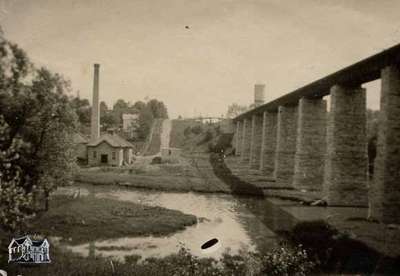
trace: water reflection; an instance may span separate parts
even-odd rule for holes
[[[197,216],[199,220],[196,225],[188,227],[184,230],[166,237],[127,237],[94,242],[75,246],[63,245],[67,248],[84,256],[100,255],[106,257],[115,257],[121,260],[126,256],[137,254],[143,258],[152,257],[160,257],[175,253],[179,250],[179,245],[182,244],[197,256],[219,258],[223,252],[229,248],[232,253],[236,253],[242,248],[253,250],[272,247],[276,241],[276,235],[248,209],[249,205],[256,206],[252,201],[261,202],[265,199],[249,199],[239,200],[229,195],[215,194],[179,193],[139,190],[111,187],[97,187],[87,186],[81,188],[81,195],[93,195],[102,198],[110,198],[153,206],[159,206],[180,211]],[[219,249],[205,251],[200,248],[203,243],[216,237],[219,241]],[[64,192],[74,194],[74,188],[67,188]]]

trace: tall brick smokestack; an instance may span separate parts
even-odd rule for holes
[[[255,84],[254,91],[254,103],[255,107],[259,106],[263,104],[265,100],[265,84]]]
[[[91,140],[99,138],[100,134],[100,122],[99,101],[99,71],[100,65],[98,64],[94,64],[94,72],[93,93],[92,109],[91,120]]]

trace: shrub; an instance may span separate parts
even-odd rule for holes
[[[204,135],[202,140],[201,141],[197,143],[197,145],[201,145],[211,141],[212,140],[214,136],[212,131],[211,130],[207,130]]]
[[[207,276],[212,275],[216,276],[229,275],[251,275],[255,276],[262,275],[308,275],[312,272],[313,264],[307,259],[307,255],[303,249],[299,247],[288,247],[284,245],[264,255],[242,251],[235,255],[230,255],[229,251],[222,255],[221,261],[210,258],[200,258],[191,254],[189,250],[183,247],[175,254],[170,255],[163,258],[148,258],[144,260],[140,260],[140,256],[135,255],[127,257],[124,263],[101,258],[83,258],[72,253],[64,252],[62,254],[58,248],[53,248],[53,254],[57,255],[57,265],[47,266],[16,267],[22,275],[161,275],[170,275],[179,276],[183,275],[192,276]],[[8,272],[17,272],[13,270]]]
[[[158,156],[157,156],[153,158],[151,162],[151,164],[161,164],[162,162],[162,158]]]
[[[307,252],[301,246],[295,247],[282,246],[273,250],[261,258],[262,274],[269,275],[309,275],[309,274],[315,266],[313,262],[308,259]]]
[[[186,137],[190,135],[191,131],[191,127],[189,126],[185,128],[183,134],[184,132],[184,136]]]
[[[18,163],[21,157],[19,153],[23,144],[19,139],[14,138],[8,147],[6,147],[9,136],[9,130],[8,126],[0,114],[0,204],[0,225],[9,230],[14,230],[23,225],[27,218],[29,218],[30,208],[33,203],[33,192],[36,192],[36,186],[34,186],[35,189],[31,192],[27,192],[22,188],[23,180],[23,176],[21,176],[21,169]]]
[[[197,135],[203,132],[203,129],[201,125],[195,125],[197,126],[193,126],[191,129],[191,132]]]
[[[291,234],[291,240],[296,244],[302,244],[312,257],[316,261],[324,264],[328,261],[333,247],[335,242],[333,238],[338,235],[338,231],[326,222],[321,220],[311,221],[303,222],[298,224],[292,229]]]

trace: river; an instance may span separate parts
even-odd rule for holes
[[[232,253],[238,253],[240,249],[254,251],[271,247],[276,244],[277,238],[274,232],[269,229],[254,209],[261,209],[261,213],[265,212],[265,203],[269,204],[265,199],[253,198],[238,198],[231,195],[222,194],[183,193],[155,191],[103,186],[84,186],[78,187],[59,188],[58,193],[73,193],[80,188],[80,195],[84,196],[92,193],[99,198],[111,198],[123,201],[127,201],[178,210],[184,213],[192,214],[198,217],[198,223],[188,227],[184,230],[165,237],[128,237],[98,241],[73,246],[65,244],[60,245],[83,256],[94,255],[100,255],[104,257],[112,257],[123,261],[125,256],[132,255],[139,255],[143,258],[152,257],[162,257],[178,251],[180,246],[184,245],[193,254],[200,257],[209,257],[218,258],[228,250]],[[205,242],[214,238],[218,239],[219,243],[206,250],[202,250],[201,245]]]

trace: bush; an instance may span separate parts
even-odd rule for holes
[[[23,225],[31,212],[33,201],[33,193],[37,191],[27,192],[23,189],[23,177],[21,174],[21,169],[18,163],[19,163],[21,157],[19,153],[21,150],[23,144],[19,139],[13,138],[8,148],[6,146],[9,141],[9,134],[10,130],[8,126],[0,114],[0,204],[0,225],[7,230],[14,230]]]
[[[151,162],[151,164],[161,164],[162,162],[162,158],[158,156],[157,156],[153,158]]]
[[[53,249],[53,255],[56,254],[57,261],[57,265],[45,266],[15,267],[11,271],[6,267],[9,272],[18,272],[23,275],[161,275],[170,275],[179,276],[183,275],[192,276],[207,276],[212,275],[216,276],[229,275],[308,275],[312,272],[313,264],[307,259],[307,255],[304,250],[299,247],[294,248],[285,246],[275,249],[263,256],[259,254],[243,251],[235,255],[231,255],[227,251],[219,261],[211,258],[200,258],[191,254],[189,250],[182,247],[177,254],[173,254],[163,258],[148,258],[142,261],[140,260],[140,256],[134,255],[125,258],[126,263],[100,258],[83,258],[72,253],[65,252],[61,253],[57,247]]]
[[[291,234],[291,240],[296,244],[302,244],[312,257],[315,261],[320,263],[323,265],[328,262],[335,240],[332,238],[338,235],[338,231],[324,221],[320,220],[316,221],[311,221],[303,222],[298,224],[292,229]]]
[[[203,129],[201,125],[195,125],[197,126],[193,126],[191,129],[191,132],[197,135],[202,133],[203,131]]]
[[[184,136],[186,137],[190,135],[191,131],[191,127],[189,126],[185,128],[183,134],[184,132]]]
[[[212,131],[211,130],[207,130],[204,135],[203,139],[199,142],[198,141],[197,145],[201,145],[211,141],[212,140],[214,136]]]
[[[273,250],[261,258],[262,274],[269,275],[309,275],[309,274],[315,266],[313,262],[308,259],[307,251],[300,246],[292,248],[290,247],[283,246]]]

